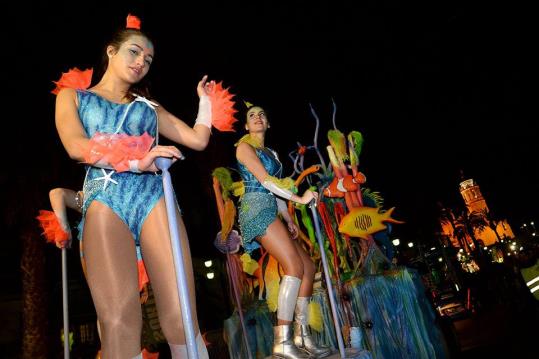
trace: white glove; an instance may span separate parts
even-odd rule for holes
[[[212,115],[211,102],[209,98],[209,96],[201,96],[199,102],[199,107],[197,117],[195,122],[195,126],[197,124],[201,124],[207,127],[211,130],[212,124]]]
[[[293,195],[294,194],[290,191],[285,189],[278,186],[273,182],[269,180],[265,180],[262,184],[263,187],[267,189],[274,194],[285,199],[290,200]]]

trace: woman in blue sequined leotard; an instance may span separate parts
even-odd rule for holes
[[[139,29],[124,29],[117,33],[106,48],[104,75],[96,85],[88,90],[64,89],[58,93],[56,105],[56,125],[61,140],[70,157],[79,162],[85,161],[84,149],[92,144],[92,139],[99,134],[138,136],[147,133],[155,139],[151,149],[141,160],[129,161],[129,171],[117,172],[110,163],[103,159],[88,167],[84,184],[83,219],[81,230],[84,247],[88,282],[100,324],[102,358],[139,358],[142,323],[142,317],[139,299],[136,245],[140,246],[155,296],[161,327],[170,347],[173,358],[184,358],[187,354],[169,234],[167,215],[163,194],[162,180],[153,161],[158,157],[171,157],[174,161],[182,156],[176,147],[159,145],[159,135],[195,150],[203,150],[209,141],[211,122],[211,106],[207,96],[215,82],[206,82],[206,76],[199,82],[197,90],[200,100],[198,117],[192,128],[149,98],[144,81],[154,56],[153,43]],[[208,355],[200,334],[196,315],[192,266],[185,228],[177,210],[180,235],[185,256],[183,260],[188,280],[193,320],[195,327],[199,357],[207,359]]]
[[[264,146],[265,134],[269,126],[265,112],[261,107],[252,107],[248,110],[245,128],[250,132],[237,145],[236,156],[240,173],[246,188],[239,207],[239,220],[243,246],[246,251],[250,252],[262,245],[281,265],[285,274],[281,280],[279,288],[277,312],[277,324],[274,328],[273,356],[277,358],[320,358],[332,354],[329,348],[317,346],[309,330],[307,314],[307,306],[312,295],[315,267],[310,257],[296,239],[298,229],[288,213],[286,204],[281,198],[304,204],[316,199],[317,194],[308,190],[300,197],[294,194],[279,181],[282,171],[282,166],[275,152]],[[277,216],[278,212],[287,223],[288,230]],[[291,323],[295,317],[293,331]]]

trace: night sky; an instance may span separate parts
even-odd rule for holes
[[[6,88],[11,89],[6,106],[17,109],[15,116],[4,116],[16,129],[4,135],[7,157],[1,179],[6,216],[14,204],[30,206],[26,213],[49,207],[45,197],[52,187],[82,188],[83,167],[68,159],[54,128],[53,80],[72,67],[96,68],[107,38],[116,28],[124,26],[128,11],[142,18],[142,27],[154,40],[157,55],[150,71],[153,97],[187,123],[193,124],[197,109],[196,83],[205,74],[222,81],[237,95],[239,114],[244,115],[243,99],[266,107],[272,127],[267,135],[267,144],[279,152],[289,174],[292,167],[286,155],[296,147],[296,141],[311,145],[315,123],[308,106],[312,104],[322,121],[319,142],[322,152],[327,144],[325,134],[331,127],[332,98],[337,104],[337,127],[342,131],[360,130],[365,140],[359,168],[367,177],[367,186],[383,195],[386,207],[397,207],[394,216],[408,223],[395,227],[395,236],[428,241],[434,237],[437,200],[449,206],[463,203],[457,188],[463,171],[465,178],[475,178],[494,213],[508,219],[515,230],[523,220],[538,219],[538,125],[525,97],[532,44],[530,10],[508,3],[503,7],[490,3],[411,1],[288,1],[203,1],[172,6],[169,1],[76,1],[52,1],[48,4],[23,2],[3,16],[11,20],[3,54]],[[172,174],[191,238],[194,255],[217,254],[211,243],[219,227],[211,186],[210,171],[219,166],[234,166],[234,142],[244,133],[240,125],[236,134],[214,132],[209,147],[202,153],[185,150],[188,160],[175,165]],[[8,221],[8,233],[15,233],[17,220]],[[16,200],[26,192],[36,194],[28,201]],[[7,235],[3,241],[15,241]]]

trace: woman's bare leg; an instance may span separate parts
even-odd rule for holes
[[[133,358],[141,352],[140,344],[142,325],[142,318],[138,287],[138,274],[135,244],[131,233],[127,227],[110,208],[95,200],[90,206],[86,214],[83,237],[87,279],[97,313],[101,331],[102,358],[106,359],[121,358]]]
[[[264,236],[260,237],[259,241],[262,245],[279,263],[282,267],[285,275],[293,277],[301,280],[304,275],[303,261],[301,259],[297,249],[292,239],[291,239],[288,231],[280,220],[277,219],[269,225]],[[291,320],[286,320],[278,317],[277,325],[291,324]]]
[[[310,256],[301,245],[299,241],[294,240],[293,242],[302,261],[303,265],[303,274],[301,286],[299,292],[299,297],[308,297],[312,296],[314,279],[315,273],[316,271],[315,266]]]
[[[169,344],[176,345],[184,345],[186,344],[176,280],[175,271],[171,246],[166,208],[163,197],[157,203],[143,225],[141,236],[141,247],[144,260],[155,297],[161,327]],[[189,289],[192,314],[195,329],[195,333],[199,333],[198,322],[196,312],[195,287],[191,255],[185,226],[178,211],[176,211],[183,255],[183,261]]]
[[[291,325],[298,296],[304,275],[304,265],[297,248],[288,231],[280,220],[277,219],[269,225],[264,236],[258,239],[262,245],[279,263],[282,267],[285,274],[282,278],[279,287],[277,314],[277,324],[274,328],[273,356],[281,358],[310,358],[310,356],[296,347],[294,343]]]

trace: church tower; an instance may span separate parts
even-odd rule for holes
[[[468,209],[469,213],[476,212],[488,211],[488,207],[485,200],[482,195],[479,187],[473,179],[468,179],[460,183],[459,189],[462,196],[464,200],[465,204]]]
[[[469,213],[475,212],[484,215],[489,213],[489,209],[477,183],[472,179],[465,179],[460,184],[459,189]],[[513,232],[506,220],[501,220],[496,223],[495,231],[487,225],[484,229],[474,228],[474,234],[477,239],[482,241],[485,246],[489,246],[496,243],[500,239],[509,238],[514,238]]]

